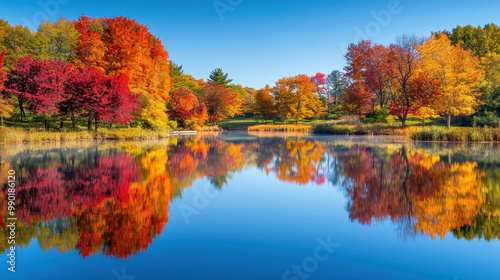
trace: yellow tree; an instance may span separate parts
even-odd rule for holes
[[[3,127],[3,119],[5,118],[9,118],[14,109],[12,100],[3,96],[2,92],[4,89],[4,82],[6,78],[6,74],[3,70],[3,60],[5,56],[6,52],[5,50],[4,52],[0,53],[0,112],[1,124]]]
[[[292,117],[296,119],[296,123],[298,124],[300,118],[309,118],[315,116],[317,108],[316,103],[319,99],[318,95],[312,94],[317,90],[317,86],[307,75],[297,75],[297,76],[280,79],[276,84],[273,91],[279,117],[286,121],[287,118]]]
[[[469,51],[462,49],[459,45],[453,46],[447,36],[441,33],[438,37],[434,35],[420,46],[416,46],[421,57],[420,66],[421,70],[429,74],[438,84],[439,97],[435,99],[435,101],[432,107],[438,113],[447,116],[448,127],[451,127],[451,117],[459,115],[470,115],[475,113],[475,108],[480,105],[479,97],[480,93],[476,89],[479,83],[483,71],[479,69],[479,62]]]
[[[415,217],[417,222],[414,227],[416,232],[422,232],[429,235],[434,238],[438,235],[443,239],[450,229],[459,229],[464,225],[470,225],[474,217],[478,214],[483,201],[479,186],[483,185],[484,177],[484,173],[478,170],[477,163],[467,162],[462,163],[454,163],[450,165],[434,166],[431,176],[435,175],[443,181],[433,183],[438,189],[429,197],[415,201],[416,214]]]

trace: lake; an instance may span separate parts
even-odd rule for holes
[[[7,145],[0,147],[0,208],[3,214],[0,221],[1,279],[102,279],[111,280],[190,279],[436,279],[446,280],[481,279],[499,279],[500,236],[500,146],[493,144],[410,143],[397,138],[321,136],[295,134],[226,132],[139,142],[84,142]],[[15,220],[15,273],[9,271],[9,224]],[[8,211],[9,169],[15,172],[15,212]]]

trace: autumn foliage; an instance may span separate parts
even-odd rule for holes
[[[7,118],[10,117],[13,110],[13,107],[12,100],[3,94],[4,88],[4,81],[7,79],[5,71],[3,69],[3,61],[5,57],[6,51],[5,51],[1,53],[0,54],[0,116],[2,120],[2,126],[3,124],[3,118]]]
[[[347,112],[361,117],[371,110],[360,110],[362,103],[366,109],[371,101],[373,108],[387,109],[402,122],[404,128],[407,120],[410,116],[418,117],[422,119],[433,117],[437,114],[448,116],[448,127],[452,116],[461,114],[470,115],[479,104],[477,88],[481,73],[478,67],[478,60],[468,51],[464,50],[458,45],[453,46],[450,40],[444,35],[433,37],[424,42],[414,36],[403,35],[398,38],[397,42],[387,47],[366,41],[350,45],[346,57],[348,64],[345,68],[347,81],[346,92],[344,99],[344,105]]]
[[[241,113],[241,106],[243,101],[236,91],[231,91],[227,88],[222,85],[212,82],[208,82],[204,88],[199,97],[202,103],[205,105],[208,117],[208,122],[211,124],[215,124],[221,120]]]

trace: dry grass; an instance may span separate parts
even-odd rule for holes
[[[491,142],[500,141],[500,128],[451,128],[431,126],[432,127],[424,127],[416,128],[412,130],[408,133],[408,137],[413,140],[418,141],[438,141],[461,142]]]
[[[196,131],[202,132],[215,131],[222,131],[222,129],[217,125],[213,125],[215,126],[210,126],[198,127],[197,126]]]
[[[313,131],[313,127],[309,125],[298,124],[292,124],[290,125],[257,125],[248,127],[248,131],[277,131],[296,132],[311,132]]]
[[[82,130],[83,131],[57,131],[35,130],[27,130],[20,128],[0,128],[0,142],[9,143],[36,142],[53,142],[79,140],[90,139],[96,139],[101,140],[110,139],[114,140],[123,139],[133,140],[146,139],[157,139],[170,137],[169,136],[170,131],[155,131],[138,128],[116,129],[108,129],[102,128],[98,130],[98,132]]]
[[[345,135],[405,135],[413,128],[408,128],[402,129],[401,127],[381,124],[363,124],[359,125],[347,124],[322,124],[315,126],[314,133],[324,134]]]

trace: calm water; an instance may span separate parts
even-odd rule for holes
[[[24,145],[0,147],[0,206],[3,216],[0,221],[1,279],[95,279],[134,280],[161,279],[382,279],[500,279],[500,241],[500,146],[488,144],[468,145],[402,143],[396,139],[380,138],[313,137],[300,135],[224,133],[147,142],[119,142]],[[7,172],[15,169],[17,189],[16,273],[9,272],[7,261],[8,246]]]

